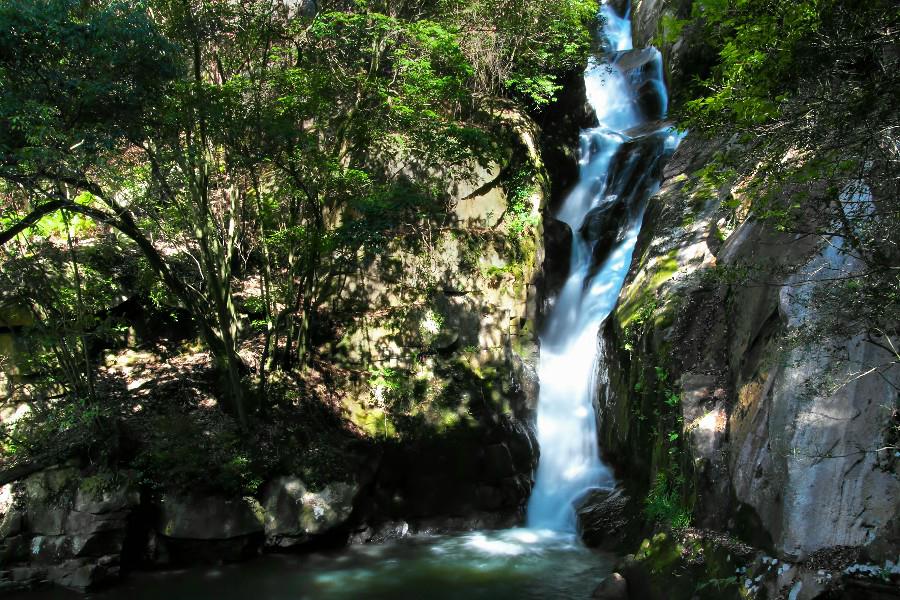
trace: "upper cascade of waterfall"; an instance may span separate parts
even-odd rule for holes
[[[620,15],[608,3],[601,7],[606,54],[591,60],[584,75],[588,99],[597,116],[598,126],[581,132],[580,180],[562,204],[556,217],[569,225],[574,232],[568,277],[551,310],[541,340],[539,375],[540,389],[537,413],[537,435],[541,452],[535,485],[527,510],[530,528],[575,531],[575,503],[591,488],[615,486],[614,476],[600,458],[595,407],[600,369],[598,336],[601,325],[614,307],[631,260],[647,199],[657,190],[664,160],[681,138],[664,123],[668,100],[663,80],[661,54],[654,48],[633,50],[629,14]]]
[[[601,7],[600,14],[602,19],[605,24],[601,32],[601,37],[605,39],[607,48],[612,51],[621,51],[628,50],[633,48],[632,34],[632,28],[630,18],[630,1],[625,8],[625,14],[621,15],[608,3],[604,3]]]

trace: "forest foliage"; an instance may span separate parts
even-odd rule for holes
[[[361,272],[398,240],[412,244],[423,226],[447,220],[446,176],[464,179],[474,163],[495,160],[503,150],[494,136],[494,100],[500,96],[531,109],[552,101],[559,76],[585,62],[598,9],[596,0],[399,0],[222,2],[213,0],[1,0],[0,5],[0,303],[7,323],[14,312],[29,331],[17,354],[16,370],[29,376],[19,390],[46,431],[60,433],[103,417],[95,373],[105,351],[127,339],[129,324],[114,314],[135,297],[176,328],[195,332],[214,364],[221,404],[241,428],[272,410],[271,375],[298,371],[315,359],[312,339],[317,322],[328,319],[348,277]],[[240,347],[249,338],[258,339],[259,355],[252,369]],[[25,455],[21,435],[4,438],[5,451]]]

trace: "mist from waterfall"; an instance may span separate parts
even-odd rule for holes
[[[589,489],[615,486],[614,476],[600,458],[595,410],[598,364],[598,336],[601,324],[612,311],[631,261],[647,200],[657,189],[665,156],[674,150],[681,137],[664,121],[667,99],[663,81],[661,55],[655,48],[632,50],[631,26],[628,13],[621,15],[605,3],[601,10],[605,26],[601,34],[607,53],[591,61],[584,75],[588,99],[597,116],[599,126],[582,131],[580,143],[580,180],[562,204],[556,217],[574,231],[568,276],[549,313],[541,339],[539,374],[540,390],[537,411],[537,434],[541,455],[534,489],[528,505],[528,527],[561,531],[575,531],[575,504]]]

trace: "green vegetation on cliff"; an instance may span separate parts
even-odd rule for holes
[[[700,24],[707,44],[719,53],[708,75],[690,90],[679,114],[693,131],[715,136],[734,135],[742,150],[725,153],[714,163],[726,180],[744,179],[740,189],[755,218],[766,220],[780,230],[825,239],[838,254],[856,262],[834,274],[827,285],[816,286],[810,308],[821,315],[820,326],[806,334],[808,339],[863,331],[900,361],[900,355],[888,340],[897,336],[900,295],[898,232],[900,228],[900,157],[896,140],[900,125],[900,110],[893,99],[900,95],[900,13],[895,2],[879,0],[863,3],[841,0],[784,1],[700,0],[693,4],[693,20]],[[733,208],[748,208],[737,201]]]

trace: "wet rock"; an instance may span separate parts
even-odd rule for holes
[[[163,537],[154,530],[150,530],[147,534],[146,541],[140,558],[144,563],[156,565],[167,565],[171,563],[171,557]]]
[[[160,506],[160,513],[157,525],[157,531],[168,538],[178,538],[198,540],[224,540],[257,534],[263,531],[262,515],[258,503],[248,497],[235,499],[216,496],[194,495],[185,496],[169,494],[164,496]]]
[[[64,561],[51,567],[47,571],[47,580],[64,587],[81,591],[86,591],[102,585],[118,577],[119,573],[118,556],[105,556],[98,560],[76,559]]]
[[[663,149],[668,134],[666,130],[645,131],[646,129],[632,130],[640,134],[622,144],[613,158],[606,185],[606,193],[623,199],[632,213],[636,212],[639,200],[645,198],[654,186],[666,159]]]
[[[618,16],[623,17],[629,8],[630,0],[609,0],[607,3],[616,13]]]
[[[624,203],[619,201],[618,197],[611,196],[606,198],[604,203],[592,209],[587,213],[579,230],[579,234],[585,241],[594,242],[601,242],[609,236],[616,236],[624,223],[627,215],[625,210]]]
[[[0,564],[10,564],[22,561],[27,560],[29,552],[28,544],[25,536],[19,535],[15,535],[4,538],[0,543]]]
[[[614,66],[624,74],[632,78],[644,78],[653,76],[658,73],[660,62],[660,55],[657,49],[652,47],[623,51],[616,54],[614,60]]]
[[[636,91],[636,102],[644,117],[651,120],[658,120],[662,119],[666,116],[667,108],[667,101],[665,89],[660,81],[650,80],[641,84]]]
[[[47,572],[46,568],[37,566],[15,566],[0,571],[0,592],[9,591],[13,591],[32,588],[47,581]]]
[[[523,499],[527,499],[530,495],[533,484],[533,479],[530,473],[504,479],[500,484],[500,488],[503,494],[503,506],[515,506],[522,503]]]
[[[478,507],[484,510],[496,510],[502,507],[504,502],[504,496],[502,488],[497,486],[485,485],[481,485],[476,488],[475,494]]]
[[[504,444],[496,444],[485,448],[484,469],[485,477],[489,480],[500,480],[506,477],[514,475],[516,471],[509,448]]]
[[[576,517],[580,535],[585,544],[592,547],[615,548],[625,543],[635,523],[634,515],[637,514],[635,507],[631,506],[631,499],[620,489],[596,489],[587,493],[576,506]]]
[[[267,484],[262,494],[262,506],[265,513],[265,527],[266,543],[273,546],[288,547],[309,541],[310,537],[323,534],[344,524],[352,512],[355,499],[359,489],[358,484],[339,482],[330,484],[318,492],[310,491],[299,477],[285,476],[274,480]]]
[[[391,521],[368,529],[369,535],[365,542],[372,543],[382,543],[389,540],[398,539],[405,537],[410,534],[410,525],[405,521]]]
[[[548,216],[543,221],[544,234],[545,258],[542,271],[543,283],[543,297],[548,298],[556,295],[563,286],[570,267],[571,248],[573,241],[573,233],[568,224]]]
[[[632,83],[635,92],[635,102],[645,118],[652,121],[664,118],[667,110],[667,95],[663,81],[662,61],[660,52],[656,48],[650,47],[637,50],[631,50],[618,53],[613,63]]]
[[[597,122],[596,114],[588,102],[583,72],[581,69],[574,69],[559,80],[562,89],[556,101],[548,106],[536,117],[541,129],[539,141],[541,157],[550,176],[550,195],[547,207],[551,214],[556,211],[570,189],[579,180],[579,137],[583,129],[596,126]]]
[[[536,411],[539,393],[539,379],[534,365],[524,359],[517,353],[513,353],[512,358],[513,370],[511,380],[514,385],[512,389],[513,411],[520,418],[533,420],[534,412]],[[537,454],[536,445],[532,444],[530,432],[526,434],[531,459],[536,460]],[[528,354],[537,354],[537,348],[532,342]]]
[[[673,94],[677,95],[696,78],[705,79],[713,66],[717,61],[719,49],[711,44],[702,22],[690,21],[682,28],[677,39],[666,43],[662,49],[666,56],[666,78]],[[635,2],[632,17],[634,47],[639,48],[651,44],[664,33],[665,22],[664,15],[678,19],[689,19],[693,2],[689,0],[682,2],[665,2],[655,0]]]
[[[628,591],[628,584],[625,578],[617,572],[613,572],[593,591],[592,598],[604,600],[628,600],[629,596]]]
[[[615,246],[624,239],[625,227],[628,217],[628,212],[624,202],[613,196],[608,198],[606,203],[589,211],[579,231],[580,236],[585,240],[593,243],[591,269],[589,274],[593,274],[600,268]]]

